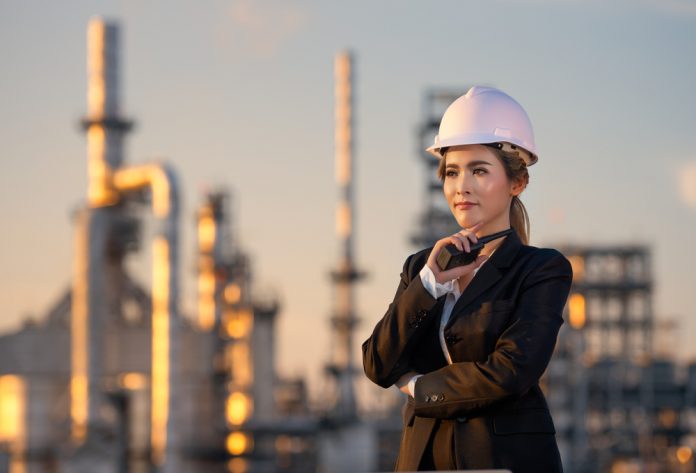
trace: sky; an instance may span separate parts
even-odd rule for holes
[[[77,123],[86,111],[86,28],[95,14],[118,21],[122,28],[122,111],[137,122],[126,143],[126,163],[135,164],[164,159],[175,168],[183,191],[181,254],[182,312],[195,316],[195,212],[206,189],[227,188],[233,194],[233,233],[238,244],[252,257],[256,290],[280,296],[277,360],[281,375],[305,376],[319,386],[322,367],[330,358],[329,316],[332,310],[332,290],[328,275],[340,254],[334,234],[334,210],[339,194],[334,181],[333,62],[336,53],[349,48],[355,55],[355,253],[358,266],[370,275],[357,290],[357,311],[362,321],[356,335],[356,349],[384,313],[395,291],[404,259],[417,250],[408,243],[425,197],[426,169],[421,160],[416,131],[422,117],[422,97],[427,90],[440,87],[463,91],[475,83],[499,87],[523,104],[534,124],[539,160],[530,170],[530,184],[521,196],[530,214],[533,246],[570,244],[649,244],[652,254],[655,316],[676,322],[679,329],[659,336],[680,360],[696,358],[696,349],[685,335],[696,330],[692,294],[696,273],[696,253],[689,248],[696,239],[696,149],[691,142],[696,126],[696,54],[696,2],[692,0],[618,0],[356,1],[212,0],[198,2],[151,0],[41,2],[0,0],[0,277],[0,331],[16,330],[25,317],[39,318],[69,286],[72,272],[72,213],[86,201],[86,141]],[[149,282],[149,247],[128,262],[140,281]]]

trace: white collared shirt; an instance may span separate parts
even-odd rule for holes
[[[452,360],[445,339],[444,330],[449,320],[454,306],[461,295],[458,280],[454,279],[443,283],[438,283],[435,278],[434,274],[427,264],[425,264],[419,274],[423,287],[436,299],[446,294],[445,303],[442,312],[439,329],[439,339],[441,348],[448,364],[452,364]],[[408,382],[408,389],[411,396],[414,397],[416,379],[423,375],[417,374],[410,378]],[[490,258],[495,251],[495,248],[486,260],[478,268],[474,270],[474,278],[478,271]]]

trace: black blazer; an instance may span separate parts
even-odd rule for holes
[[[411,370],[424,374],[416,383],[415,398],[408,397],[404,410],[404,429],[396,470],[401,471],[416,470],[437,419],[453,423],[457,468],[509,468],[515,473],[532,472],[561,472],[562,468],[555,439],[555,429],[546,401],[538,383],[553,353],[572,279],[572,270],[569,262],[558,250],[524,245],[514,231],[503,242],[478,272],[455,304],[445,330],[445,338],[453,363],[448,365],[442,353],[438,338],[439,322],[445,298],[434,299],[423,286],[419,274],[433,248],[428,248],[407,257],[394,299],[368,339],[362,345],[364,371],[372,381],[385,388],[392,386],[401,376]]]

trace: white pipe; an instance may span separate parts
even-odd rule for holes
[[[174,473],[179,471],[179,446],[175,417],[177,410],[177,347],[179,316],[177,309],[178,293],[178,229],[179,207],[177,183],[172,169],[162,163],[119,168],[114,174],[113,185],[121,194],[149,187],[152,194],[152,209],[157,222],[153,242],[152,315],[152,361],[151,384],[151,445],[153,462],[165,473]]]

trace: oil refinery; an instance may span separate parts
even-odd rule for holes
[[[196,313],[184,315],[181,306],[181,190],[176,169],[164,161],[130,164],[123,149],[134,122],[122,115],[122,39],[119,23],[96,18],[87,25],[87,113],[81,121],[87,144],[86,202],[72,214],[73,236],[71,283],[38,320],[27,320],[18,330],[0,334],[0,473],[354,472],[392,470],[400,446],[402,395],[393,387],[380,410],[368,412],[360,405],[355,381],[364,374],[356,356],[357,284],[368,277],[357,261],[354,226],[356,220],[354,135],[355,109],[355,56],[350,50],[337,53],[334,63],[335,124],[336,234],[339,249],[334,270],[326,276],[333,286],[332,311],[322,330],[331,341],[324,374],[328,390],[324,407],[309,406],[306,380],[277,372],[277,320],[283,315],[280,296],[260,296],[254,289],[255,262],[234,238],[233,228],[245,225],[232,213],[232,192],[224,187],[202,194],[196,210]],[[655,351],[655,334],[664,327],[653,306],[652,247],[632,244],[588,245],[553,242],[573,265],[574,279],[554,357],[542,380],[556,426],[556,433],[566,473],[621,472],[696,472],[696,364],[684,365]],[[423,150],[437,131],[443,107],[467,89],[429,89],[423,94],[422,121],[417,132],[418,160],[422,160],[425,196],[410,238],[414,251],[433,244],[438,238],[459,228],[437,194],[442,193],[435,175],[437,161]],[[151,287],[145,287],[127,270],[126,258],[141,258],[145,245],[151,245]],[[152,228],[152,240],[144,241],[144,227]]]

